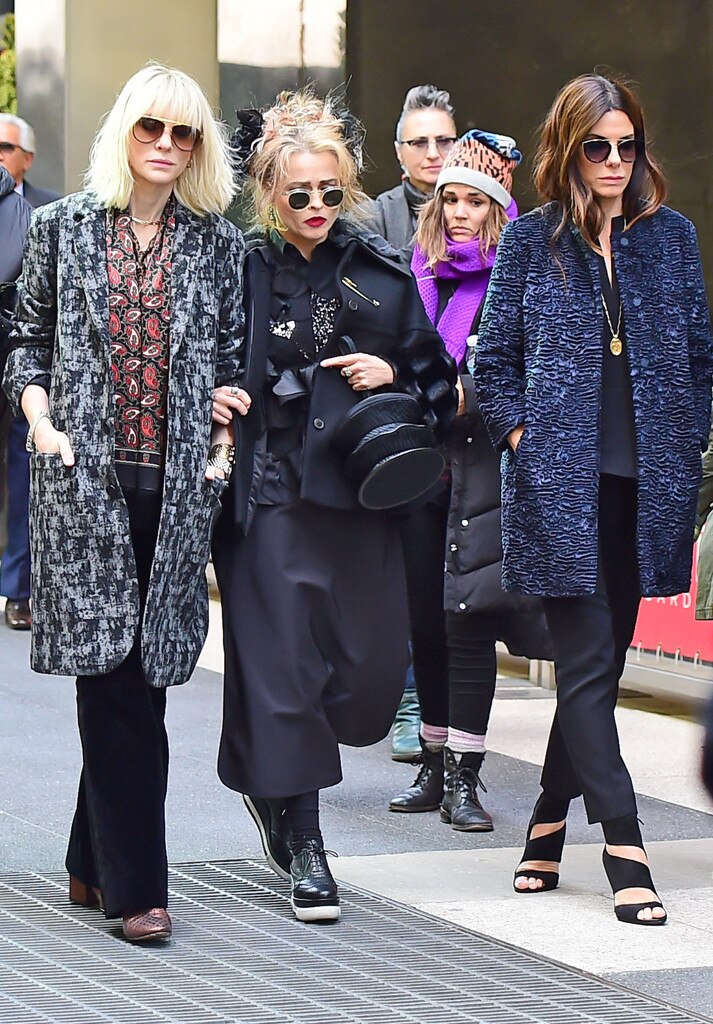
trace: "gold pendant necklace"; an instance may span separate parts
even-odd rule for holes
[[[622,324],[623,305],[620,301],[617,327],[615,330],[610,317],[609,312],[604,296],[603,291],[600,294],[607,321],[611,334],[611,339],[609,345],[610,352],[616,357],[620,356],[623,350],[623,343],[620,337],[621,324]]]

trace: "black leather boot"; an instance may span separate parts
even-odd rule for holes
[[[478,784],[484,789],[478,775],[485,756],[484,752],[469,752],[458,755],[444,746],[444,765],[445,769],[444,790],[440,814],[441,822],[450,823],[453,830],[486,832],[493,831],[492,816],[482,807],[477,792]]]
[[[307,839],[301,841],[299,848],[294,853],[290,868],[292,884],[292,907],[298,920],[307,922],[340,920],[340,910],[338,889],[328,865],[322,841],[318,839]]]
[[[421,738],[422,755],[421,764],[416,778],[412,786],[392,799],[389,804],[389,810],[394,812],[415,813],[436,810],[440,806],[443,795],[443,783],[444,775],[443,756],[441,751],[431,752]]]

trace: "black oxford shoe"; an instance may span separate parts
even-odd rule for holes
[[[291,880],[290,869],[292,855],[289,844],[290,840],[290,829],[285,810],[284,800],[263,798],[244,794],[243,799],[248,811],[257,825],[266,859],[273,871],[285,880]]]
[[[340,911],[338,889],[328,865],[325,851],[321,840],[311,839],[304,841],[293,857],[290,870],[292,882],[292,906],[297,919],[304,922],[337,921],[340,917]]]

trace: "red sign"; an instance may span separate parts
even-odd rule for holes
[[[656,652],[660,648],[663,653],[673,656],[677,653],[682,657],[713,662],[713,620],[695,620],[698,549],[698,544],[694,549],[692,586],[690,592],[672,597],[662,598],[646,598],[642,601],[634,635],[633,646]]]

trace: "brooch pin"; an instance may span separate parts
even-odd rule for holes
[[[270,332],[274,335],[289,340],[294,332],[296,325],[296,321],[292,320],[282,322],[278,321],[270,320]]]

